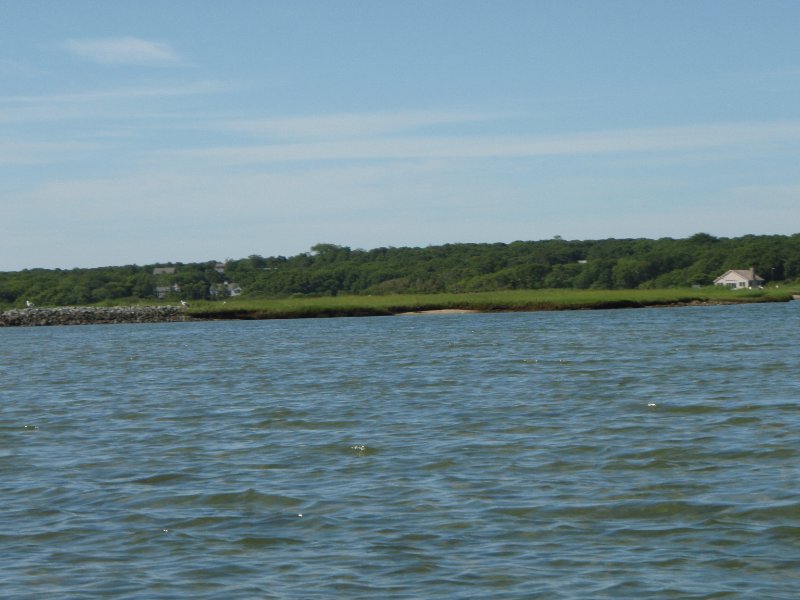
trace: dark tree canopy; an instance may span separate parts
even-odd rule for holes
[[[175,272],[154,272],[155,265],[63,270],[37,269],[0,273],[0,307],[24,306],[26,299],[40,305],[61,305],[163,299],[224,299],[238,286],[247,297],[268,296],[459,292],[551,288],[593,288],[614,289],[671,287],[712,284],[714,278],[729,269],[754,269],[769,282],[800,280],[800,234],[719,238],[700,232],[688,238],[579,240],[552,239],[537,241],[516,241],[511,243],[453,244],[424,247],[386,247],[364,250],[328,243],[315,244],[309,252],[290,257],[265,257],[254,255],[220,264],[215,261],[169,265]]]

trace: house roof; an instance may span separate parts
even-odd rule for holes
[[[730,270],[715,279],[715,283],[730,278],[737,278],[746,281],[764,281],[764,279],[757,275],[753,269],[749,269],[747,270]]]

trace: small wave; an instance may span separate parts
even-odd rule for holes
[[[248,549],[255,549],[268,548],[277,546],[298,545],[303,543],[302,540],[281,536],[248,536],[236,540],[235,543]]]
[[[704,521],[731,510],[732,505],[720,503],[703,503],[678,500],[667,500],[665,501],[628,501],[597,504],[571,504],[535,507],[521,507],[502,509],[497,508],[498,512],[522,517],[536,514],[569,519],[591,520],[596,519],[642,519],[646,520],[679,518],[683,520],[697,520]]]
[[[275,494],[262,493],[250,488],[243,491],[220,493],[208,495],[203,499],[203,503],[213,507],[239,506],[243,504],[248,505],[254,505],[264,507],[293,507],[301,504],[301,500],[293,497]]]
[[[698,415],[719,412],[721,408],[720,406],[699,404],[685,405],[664,404],[659,408],[663,408],[663,413],[686,415]]]
[[[131,483],[143,485],[157,485],[175,483],[189,478],[183,473],[176,472],[174,473],[163,473],[145,477],[135,479],[131,481]]]
[[[256,491],[252,487],[241,491],[222,492],[201,494],[203,493],[186,494],[171,497],[170,504],[177,506],[200,506],[217,509],[233,508],[237,509],[246,508],[290,508],[301,504],[301,500],[293,497],[276,494],[269,494]]]
[[[786,502],[754,507],[742,510],[737,510],[735,514],[739,517],[749,520],[765,520],[770,521],[776,519],[788,519],[800,521],[800,502]]]
[[[768,535],[779,540],[784,540],[796,543],[800,540],[800,525],[783,525],[772,527],[766,530],[767,535]]]

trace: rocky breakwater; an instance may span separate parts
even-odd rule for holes
[[[189,320],[182,308],[174,306],[133,306],[129,307],[65,307],[16,309],[0,313],[0,327],[7,326],[42,326],[65,325],[132,323],[148,323],[185,321]]]

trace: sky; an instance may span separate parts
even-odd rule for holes
[[[0,0],[0,271],[202,261],[299,254],[322,242],[362,248],[524,240],[687,237],[699,231],[722,237],[800,233],[800,2],[793,0],[490,0],[118,0]]]

